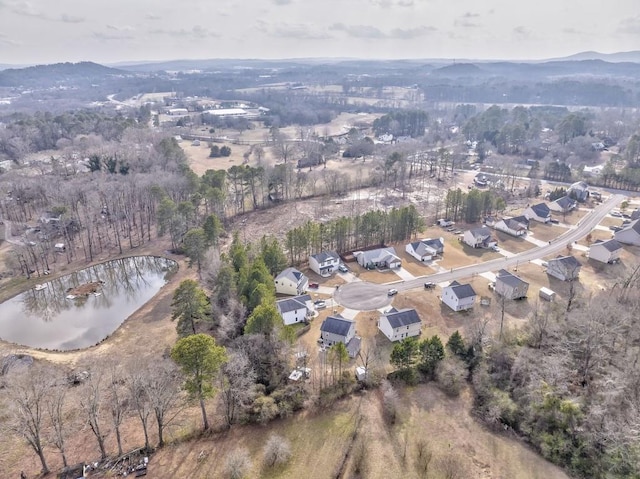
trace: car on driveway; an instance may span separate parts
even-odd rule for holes
[[[396,289],[389,289],[387,293],[388,296],[393,296],[397,294],[398,292],[398,290]]]
[[[316,308],[317,309],[321,309],[326,308],[326,304],[325,300],[316,300],[315,302],[314,300],[314,304]]]
[[[614,211],[610,212],[610,214],[612,217],[622,217],[622,213],[621,213],[617,211]]]
[[[316,289],[319,288],[319,284],[317,283],[310,283],[309,282],[308,287],[312,289]]]
[[[341,264],[338,266],[338,270],[343,273],[346,273],[350,270],[343,264]]]
[[[424,288],[427,289],[431,289],[435,288],[435,283],[431,282],[425,282],[424,284]]]

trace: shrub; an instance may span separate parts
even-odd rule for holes
[[[225,467],[226,475],[231,479],[242,479],[247,475],[252,466],[251,460],[248,451],[244,448],[233,451],[227,459]]]
[[[288,462],[291,456],[291,447],[289,441],[281,436],[273,434],[269,438],[263,449],[264,458],[263,460],[265,467],[273,467]]]

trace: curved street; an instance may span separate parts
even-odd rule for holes
[[[615,206],[617,206],[626,196],[619,194],[614,194],[580,220],[576,227],[566,232],[546,245],[534,248],[507,258],[501,258],[454,269],[450,271],[423,276],[415,279],[384,284],[376,284],[363,281],[356,281],[340,287],[334,294],[334,300],[339,304],[349,309],[362,310],[369,310],[378,309],[390,304],[392,297],[387,296],[387,291],[391,287],[401,291],[417,288],[423,288],[426,281],[437,283],[448,282],[488,272],[511,267],[560,252],[569,245],[589,234]]]

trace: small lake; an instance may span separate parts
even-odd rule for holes
[[[112,334],[126,319],[154,296],[167,282],[170,276],[177,268],[177,263],[166,258],[146,256],[119,259],[90,267],[39,285],[0,304],[0,338],[6,341],[34,348],[65,351],[86,348],[97,344]],[[73,290],[89,283],[95,283],[95,293],[73,296]]]

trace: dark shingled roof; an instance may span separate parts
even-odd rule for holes
[[[319,263],[323,263],[328,260],[330,259],[339,260],[339,256],[335,252],[329,251],[323,251],[323,252],[316,254],[312,255],[312,257],[316,259]]]
[[[305,295],[297,296],[292,298],[288,298],[276,301],[276,305],[281,314],[288,312],[293,311],[307,307],[305,301],[311,301],[311,298],[309,294]]]
[[[531,208],[536,215],[543,218],[548,217],[551,213],[549,208],[546,203],[540,203],[535,205],[531,206]]]
[[[407,326],[412,324],[421,323],[420,318],[415,310],[416,309],[402,309],[402,310],[386,313],[385,315],[389,322],[392,328],[398,328],[403,326]]]
[[[555,203],[559,205],[562,209],[568,209],[577,203],[577,202],[568,196],[564,196],[556,200]]]
[[[338,315],[327,317],[323,322],[320,329],[322,332],[326,332],[346,337],[354,321],[342,317]]]
[[[470,297],[477,295],[471,286],[472,285],[466,284],[461,284],[454,280],[448,287],[452,287],[452,291],[458,299],[462,299]]]
[[[571,269],[576,268],[580,268],[581,266],[580,262],[574,257],[572,256],[559,256],[554,259],[550,260],[550,262],[555,261],[557,261],[563,264],[566,268]]]
[[[489,237],[491,236],[491,232],[488,227],[484,226],[481,227],[470,229],[471,234],[476,238],[481,237]]]
[[[529,284],[520,278],[505,270],[501,268],[497,274],[496,281],[500,281],[503,282],[509,286],[513,287],[517,287],[523,284]]]
[[[601,240],[597,240],[590,246],[598,245],[602,246],[608,250],[609,252],[613,252],[618,250],[622,248],[622,246],[619,242],[614,239],[612,239],[605,241]]]

